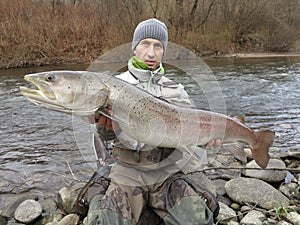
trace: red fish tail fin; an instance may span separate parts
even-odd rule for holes
[[[268,152],[269,148],[272,144],[275,136],[275,132],[268,130],[264,130],[262,131],[255,131],[258,141],[256,145],[251,147],[253,157],[257,164],[263,169],[267,167],[269,160],[269,156]]]

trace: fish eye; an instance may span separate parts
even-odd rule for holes
[[[54,82],[55,76],[52,74],[48,74],[46,77],[46,81],[52,82],[53,80]]]

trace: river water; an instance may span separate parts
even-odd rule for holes
[[[26,73],[63,69],[74,70],[85,70],[89,65],[71,65],[73,66],[45,67],[18,69],[10,69],[0,70],[0,98],[1,102],[0,119],[0,166],[0,209],[9,201],[14,194],[23,193],[34,193],[44,196],[54,196],[60,188],[73,182],[75,177],[80,180],[87,180],[93,169],[78,149],[74,136],[72,120],[72,116],[48,110],[35,105],[25,99],[19,92],[19,86],[27,85],[23,78]],[[294,151],[300,150],[300,58],[277,58],[276,59],[222,60],[212,60],[206,61],[213,73],[213,77],[217,80],[221,92],[219,97],[223,99],[225,104],[224,112],[229,115],[243,115],[248,126],[254,129],[270,129],[276,131],[276,138],[271,151],[277,152]],[[181,76],[174,70],[170,69],[171,77],[184,84],[187,90],[198,107],[211,109],[200,89],[187,77]]]

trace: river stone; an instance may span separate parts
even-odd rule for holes
[[[300,215],[296,212],[289,212],[286,217],[288,217],[286,218],[294,224],[292,225],[300,225]]]
[[[261,212],[254,210],[246,214],[246,216],[242,218],[243,219],[239,222],[243,225],[261,225],[264,220],[266,219],[266,216]]]
[[[300,159],[300,151],[294,151],[292,152],[288,152],[288,156],[293,157],[299,159]]]
[[[230,221],[226,224],[229,225],[241,225],[237,222],[235,221]]]
[[[228,220],[237,221],[236,212],[228,206],[225,204],[221,202],[219,202],[220,210],[218,216],[217,215],[217,220],[218,220],[220,224],[226,224],[230,221]],[[229,218],[231,219],[228,219]]]
[[[56,214],[49,214],[42,217],[40,221],[37,221],[36,225],[37,224],[47,224],[56,223],[62,219],[63,217],[63,215],[59,213],[54,213]]]
[[[63,219],[56,224],[60,225],[74,225],[78,224],[78,223],[80,219],[78,215],[74,214],[70,214],[66,216]]]
[[[217,196],[221,196],[225,195],[226,191],[225,193],[225,189],[224,187],[227,181],[222,179],[215,179],[217,180],[213,180],[214,184],[216,188],[216,190]]]
[[[233,179],[229,181],[225,184],[225,189],[228,196],[233,200],[241,204],[247,203],[255,205],[256,204],[261,207],[268,210],[282,206],[287,206],[289,203],[289,199],[286,197],[279,191],[264,181],[252,178],[245,178],[241,177],[239,178]]]
[[[298,150],[294,150],[296,151],[281,152],[279,153],[279,157],[282,158],[293,158],[300,159],[300,151]]]
[[[287,169],[285,164],[282,160],[278,159],[270,159],[269,163],[267,167],[268,170],[266,170],[262,169],[258,166],[254,160],[253,160],[247,164],[246,168],[258,168],[258,170],[248,169],[246,169],[245,175],[249,177],[260,179],[269,182],[279,182],[285,179],[286,175],[286,171],[284,170],[269,170],[271,168]]]
[[[279,188],[280,191],[286,196],[290,199],[300,199],[299,186],[298,184],[294,183],[283,183]]]
[[[57,205],[56,201],[50,198],[46,199],[45,199],[40,202],[42,203],[40,203],[43,209],[43,212],[48,213],[48,214],[53,212],[57,209]]]
[[[278,221],[275,223],[272,224],[281,225],[294,225],[290,223],[285,221],[279,221],[278,223]]]
[[[6,219],[4,217],[0,216],[0,225],[6,225],[7,223]]]
[[[27,224],[32,222],[38,218],[41,214],[42,213],[42,209],[41,204],[36,201],[31,199],[27,199],[29,200],[26,200],[19,205],[15,212],[15,219],[20,222]]]
[[[21,195],[16,195],[16,197],[8,204],[1,209],[1,216],[9,218],[12,218],[14,215],[15,211],[20,204],[24,201],[28,199],[32,199],[37,200],[38,198],[38,196],[37,195],[19,194]]]
[[[76,200],[81,190],[84,186],[87,183],[77,183],[76,185],[68,187],[65,187],[59,190],[58,195],[58,205],[59,207],[64,213],[69,214],[76,213]]]

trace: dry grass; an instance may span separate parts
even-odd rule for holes
[[[12,66],[26,66],[38,64],[42,65],[44,64],[63,63],[71,61],[76,62],[88,61],[99,55],[105,42],[102,38],[103,25],[102,20],[96,6],[91,4],[87,5],[83,4],[77,7],[70,5],[65,5],[54,8],[49,4],[30,1],[10,0],[1,0],[0,5],[1,20],[0,23],[1,27],[0,46],[1,50],[0,57],[0,64],[7,67]]]
[[[200,1],[194,14],[190,13],[190,7],[196,0],[188,0],[178,6],[179,1],[168,0],[164,1],[138,0],[112,0],[108,1],[90,0],[71,1],[65,0],[0,0],[0,67],[11,67],[66,63],[90,62],[106,51],[121,44],[127,43],[131,41],[133,31],[138,22],[155,15],[167,24],[170,36],[170,40],[194,50],[202,55],[211,55],[250,51],[281,51],[285,52],[298,48],[299,27],[300,17],[297,9],[290,6],[285,10],[284,0],[273,1],[269,0],[253,0],[250,5],[248,0],[236,1],[236,10],[224,11],[229,1],[222,1],[210,0]],[[210,9],[208,16],[204,16],[207,9]],[[283,13],[278,15],[272,12],[277,12]],[[282,2],[283,5],[274,5]],[[259,3],[261,7],[254,5]],[[213,7],[209,8],[211,2]],[[282,10],[278,11],[279,6]],[[224,17],[225,13],[228,18]]]

